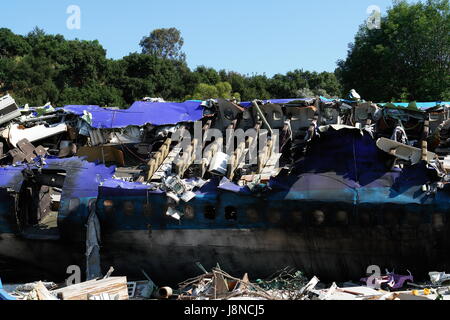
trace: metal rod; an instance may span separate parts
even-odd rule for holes
[[[268,128],[270,132],[271,136],[273,133],[273,131],[267,120],[264,115],[257,103],[255,99],[253,102],[252,102],[258,113],[264,123]]]

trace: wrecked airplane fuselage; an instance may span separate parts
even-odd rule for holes
[[[44,275],[53,273],[60,274],[68,266],[79,263],[83,259],[84,251],[82,244],[85,239],[85,225],[89,212],[88,208],[96,201],[99,183],[104,179],[112,177],[115,168],[88,162],[78,158],[58,159],[49,157],[37,159],[35,163],[0,168],[0,229],[1,233],[0,248],[0,260],[9,265],[13,277],[22,276],[28,278],[37,272]]]
[[[195,262],[199,261],[207,267],[218,263],[238,273],[250,270],[256,276],[263,276],[286,265],[297,267],[306,272],[336,279],[351,278],[372,264],[412,268],[418,273],[427,271],[430,266],[445,265],[448,229],[446,221],[450,203],[448,187],[434,195],[426,195],[421,188],[436,179],[435,173],[422,163],[405,170],[387,170],[385,163],[392,160],[376,148],[375,143],[368,133],[361,134],[360,130],[343,129],[322,137],[298,166],[295,174],[274,178],[263,189],[253,192],[246,187],[240,187],[227,180],[213,179],[196,191],[196,198],[179,204],[167,203],[164,196],[156,192],[131,185],[118,187],[114,185],[100,187],[96,211],[103,226],[103,246],[105,266],[109,263],[124,271],[138,273],[140,268],[148,268],[156,277],[168,281],[197,273]],[[169,205],[182,214],[180,221],[166,214]],[[321,149],[327,144],[341,143],[337,151]]]
[[[52,117],[53,124],[68,123],[60,144],[50,135],[37,139],[50,147],[34,149],[27,141],[12,142],[8,155],[17,164],[0,167],[0,261],[6,266],[21,267],[37,277],[48,272],[63,277],[69,265],[84,266],[88,259],[87,269],[99,270],[88,261],[101,261],[104,270],[112,265],[120,273],[138,277],[142,269],[152,274],[152,278],[172,283],[197,274],[196,261],[208,267],[218,264],[233,273],[250,272],[253,277],[264,277],[286,266],[292,266],[325,279],[344,279],[358,277],[371,265],[409,269],[416,274],[447,264],[449,195],[445,162],[441,160],[448,128],[448,108],[436,108],[428,113],[415,109],[407,110],[393,106],[383,107],[367,102],[334,101],[321,98],[260,101],[239,104],[224,100],[180,103],[138,102],[127,110],[105,109],[95,106],[70,106],[46,111],[38,117],[27,116],[26,120],[42,125],[43,117]],[[2,268],[2,277],[7,279],[18,270]],[[99,220],[100,229],[91,223],[93,216]],[[99,250],[101,260],[91,256]],[[92,230],[100,240],[90,238]],[[439,124],[429,121],[439,117]]]

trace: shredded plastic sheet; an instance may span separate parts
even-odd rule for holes
[[[203,118],[203,107],[199,101],[188,101],[181,103],[171,103],[147,102],[137,101],[128,109],[116,110],[95,106],[69,105],[62,108],[65,112],[72,113],[82,117],[87,111],[91,117],[91,121],[90,125],[95,128],[124,128],[130,126],[142,126],[148,124],[157,126],[168,125],[173,125],[182,122],[192,122],[197,121]]]
[[[154,185],[149,185],[136,182],[129,182],[111,178],[112,179],[107,179],[102,182],[101,186],[105,188],[115,188],[131,190],[147,190],[154,189]],[[163,192],[159,190],[153,191],[153,190],[149,193],[163,193]]]
[[[250,189],[246,186],[242,186],[242,187],[232,182],[228,179],[225,177],[223,177],[223,178],[220,182],[219,186],[217,187],[219,190],[235,192],[236,193],[251,194],[251,193]]]
[[[329,102],[340,101],[346,103],[354,103],[355,101],[344,99],[329,99],[322,96],[320,96],[320,100],[323,102]]]

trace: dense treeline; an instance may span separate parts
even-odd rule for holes
[[[347,59],[339,61],[335,72],[311,72],[300,69],[270,77],[263,75],[244,75],[234,72],[200,66],[192,71],[185,62],[186,54],[181,51],[184,41],[179,30],[174,28],[154,30],[140,42],[142,53],[132,53],[118,60],[107,59],[105,50],[98,41],[66,40],[62,35],[50,35],[37,28],[25,36],[15,34],[6,28],[0,29],[0,94],[7,92],[13,94],[19,104],[41,105],[50,102],[54,105],[77,104],[96,104],[104,106],[126,106],[143,97],[161,97],[169,101],[182,101],[187,99],[234,98],[242,100],[302,97],[322,95],[329,97],[343,97],[354,87],[366,100],[379,101],[403,101],[418,100],[425,101],[450,100],[450,6],[448,0],[429,0],[410,4],[403,0],[394,0],[394,5],[381,20],[381,28],[370,30],[363,24],[349,48]]]
[[[373,101],[386,102],[394,100],[417,101],[450,101],[450,2],[446,0],[427,0],[422,2],[410,3],[403,1],[395,1],[393,6],[381,20],[380,29],[369,30],[366,25],[362,25],[353,42],[350,46],[347,59],[339,62],[336,72],[343,86],[344,92],[354,88],[364,97]]]
[[[62,35],[50,35],[36,28],[26,36],[15,34],[7,29],[0,29],[0,91],[12,93],[19,104],[41,105],[51,101],[54,105],[77,104],[93,104],[113,106],[126,106],[143,97],[161,97],[167,100],[180,101],[187,99],[203,99],[215,97],[236,98],[242,100],[293,97],[317,94],[339,96],[340,87],[333,73],[319,73],[296,70],[285,75],[276,75],[271,78],[261,75],[250,76],[201,66],[193,70],[188,67],[183,56],[175,58],[149,52],[144,48],[142,53],[133,53],[118,60],[107,59],[105,50],[98,41],[65,40]]]

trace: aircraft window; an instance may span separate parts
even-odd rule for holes
[[[104,207],[104,211],[107,215],[108,214],[114,213],[114,202],[111,200],[105,200],[103,203]]]
[[[432,225],[434,229],[438,231],[442,230],[445,226],[445,219],[443,214],[441,213],[436,213],[432,215]]]
[[[216,214],[215,207],[211,205],[206,205],[204,209],[204,214],[205,218],[211,220],[215,220],[216,216]]]
[[[257,210],[252,208],[250,208],[246,210],[247,217],[250,222],[258,222],[259,220],[259,215]]]
[[[228,220],[237,220],[237,209],[235,207],[231,206],[227,206],[225,209],[225,218]]]
[[[347,225],[349,222],[348,217],[348,213],[345,211],[341,210],[336,213],[336,222],[341,225]]]
[[[390,211],[385,212],[384,217],[384,224],[388,226],[393,226],[397,225],[399,221],[398,220],[400,212],[390,210]]]
[[[148,217],[152,215],[152,207],[150,203],[144,203],[142,209],[143,207],[142,211],[143,209],[143,215]]]
[[[123,208],[125,215],[132,216],[134,213],[134,203],[131,201],[125,201],[123,204]]]
[[[415,212],[410,212],[406,215],[405,224],[408,225],[417,226],[420,224],[421,220],[421,215]]]
[[[184,218],[187,219],[194,219],[195,215],[195,212],[193,206],[189,205],[186,205],[184,209]]]
[[[359,217],[360,224],[363,226],[370,226],[372,222],[372,218],[370,213],[368,212],[360,212]]]
[[[280,222],[281,218],[281,213],[277,210],[270,210],[268,219],[270,223],[275,223],[273,224]]]
[[[323,224],[325,220],[325,216],[324,212],[320,210],[317,210],[313,212],[313,223],[317,226],[321,225]]]
[[[302,223],[303,221],[303,213],[300,211],[297,210],[292,212],[292,220],[297,223]]]
[[[72,199],[71,199],[69,203],[69,213],[71,214],[75,214],[78,210],[80,203],[80,199],[76,198]]]

